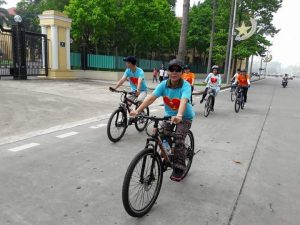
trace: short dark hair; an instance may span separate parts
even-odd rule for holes
[[[134,65],[136,65],[137,61],[135,57],[133,56],[129,56],[125,58],[124,57],[123,61],[128,62],[129,62]]]

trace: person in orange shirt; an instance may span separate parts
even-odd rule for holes
[[[183,79],[190,83],[191,87],[191,98],[190,100],[192,105],[193,99],[192,100],[192,95],[194,88],[195,78],[195,74],[191,72],[190,71],[190,66],[188,65],[187,64],[184,68],[184,73],[182,75],[182,79]]]
[[[250,86],[250,77],[247,73],[245,69],[242,69],[238,75],[234,83],[234,85],[238,83],[238,90],[241,89],[243,90],[244,100],[245,104],[247,101],[247,95],[248,89]]]

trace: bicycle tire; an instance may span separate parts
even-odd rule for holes
[[[158,153],[154,153],[153,149],[148,149],[146,148],[135,156],[131,162],[128,168],[124,178],[122,190],[122,199],[123,205],[126,211],[130,216],[135,217],[141,217],[143,216],[150,211],[156,201],[161,189],[163,178],[163,173],[162,162],[161,158]],[[141,168],[146,166],[144,162],[145,161],[147,160],[147,156],[149,156],[153,159],[151,163],[157,164],[158,171],[157,172],[157,184],[154,191],[153,196],[150,200],[148,204],[146,205],[141,209],[135,209],[132,204],[130,200],[130,195],[129,190],[131,185],[130,184],[134,171],[135,168],[138,168],[138,163],[139,165],[140,160],[144,160]],[[152,182],[151,184],[141,184],[144,189],[148,186],[152,186]],[[149,176],[142,178],[146,178],[151,179],[151,174],[150,172]],[[141,182],[140,174],[136,177],[139,178],[139,182]],[[137,200],[138,196],[136,196]]]
[[[237,99],[235,101],[235,107],[234,105],[235,109],[235,112],[238,113],[240,109],[240,101],[241,100]]]
[[[211,109],[211,97],[209,96],[205,103],[204,112],[204,116],[207,117],[208,117],[209,114]]]
[[[119,108],[113,112],[110,117],[108,121],[107,128],[107,135],[110,141],[114,142],[115,143],[121,140],[124,135],[127,128],[127,115],[124,111],[123,109]],[[119,116],[117,115],[121,113],[123,117],[121,120],[120,128],[121,126],[123,130],[121,130],[120,135],[116,137],[113,137],[111,130],[112,123],[115,116]],[[116,121],[116,123],[120,123],[118,122]]]
[[[187,137],[189,137],[190,141],[190,146],[186,146],[187,148],[186,152],[187,150],[186,156],[188,160],[188,163],[186,163],[186,168],[183,178],[185,178],[189,171],[191,167],[193,159],[195,153],[194,152],[194,136],[192,132],[192,131],[189,130],[188,135],[187,133]]]
[[[141,117],[142,118],[137,118],[135,121],[135,126],[136,130],[140,132],[144,131],[148,124],[148,119],[143,118]],[[144,114],[142,115],[146,115],[149,116],[149,112],[150,112],[148,107],[144,109],[142,113]],[[143,122],[141,127],[137,124],[142,121]],[[143,113],[146,111],[146,114]]]

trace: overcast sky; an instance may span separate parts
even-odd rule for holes
[[[283,0],[283,6],[274,17],[274,25],[278,28],[282,30],[272,39],[273,45],[270,50],[273,57],[273,61],[277,61],[281,62],[284,66],[293,65],[297,64],[300,65],[300,58],[299,54],[300,50],[300,46],[299,42],[300,32],[299,27],[300,15],[299,11],[300,7],[300,0]],[[182,8],[183,0],[177,0],[176,15],[181,16],[182,14]],[[16,5],[19,0],[6,0],[7,2],[6,7],[11,7]],[[202,0],[190,0],[192,5]]]

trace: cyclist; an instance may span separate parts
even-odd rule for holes
[[[211,89],[213,90],[215,97],[220,90],[221,84],[221,76],[219,73],[219,66],[215,65],[212,68],[212,72],[207,76],[204,82],[207,84],[201,100],[200,103],[203,103],[204,100],[207,95],[208,90]],[[213,97],[212,106],[211,112],[212,111],[214,111],[214,105],[215,101]]]
[[[124,73],[123,77],[118,81],[115,87],[110,87],[108,88],[112,91],[123,85],[126,80],[129,80],[131,91],[134,91],[136,96],[132,96],[136,101],[141,102],[146,98],[147,94],[147,85],[146,85],[144,72],[141,68],[137,67],[136,62],[137,64],[136,58],[132,56],[128,56],[128,57],[123,59],[126,63],[127,68]]]
[[[131,111],[130,116],[137,116],[145,108],[150,105],[159,97],[163,97],[164,104],[165,110],[165,116],[171,116],[171,123],[177,124],[176,135],[176,139],[174,153],[174,157],[173,172],[170,178],[174,181],[178,181],[182,180],[186,167],[185,163],[186,155],[185,143],[185,139],[190,128],[192,124],[192,121],[195,115],[191,103],[189,102],[191,94],[190,84],[186,81],[181,78],[183,70],[183,66],[181,61],[174,59],[169,62],[168,71],[169,75],[169,79],[164,81],[158,85],[152,94],[140,105],[138,109]],[[172,131],[173,126],[169,123],[164,123],[163,126],[167,131]]]
[[[285,74],[283,77],[282,81],[287,83],[288,81],[288,74]]]
[[[188,65],[187,64],[184,68],[184,72],[182,76],[183,79],[190,83],[191,87],[191,94],[192,92],[193,94],[195,79],[195,74],[191,72],[190,71],[190,66]],[[192,94],[191,95],[191,99],[190,97],[191,103],[192,105],[193,103]]]
[[[247,95],[248,89],[250,86],[250,77],[247,73],[245,69],[242,69],[240,74],[237,77],[235,82],[234,83],[235,86],[238,82],[238,87],[237,91],[239,91],[241,88],[243,91],[244,101],[246,104],[247,100]]]

